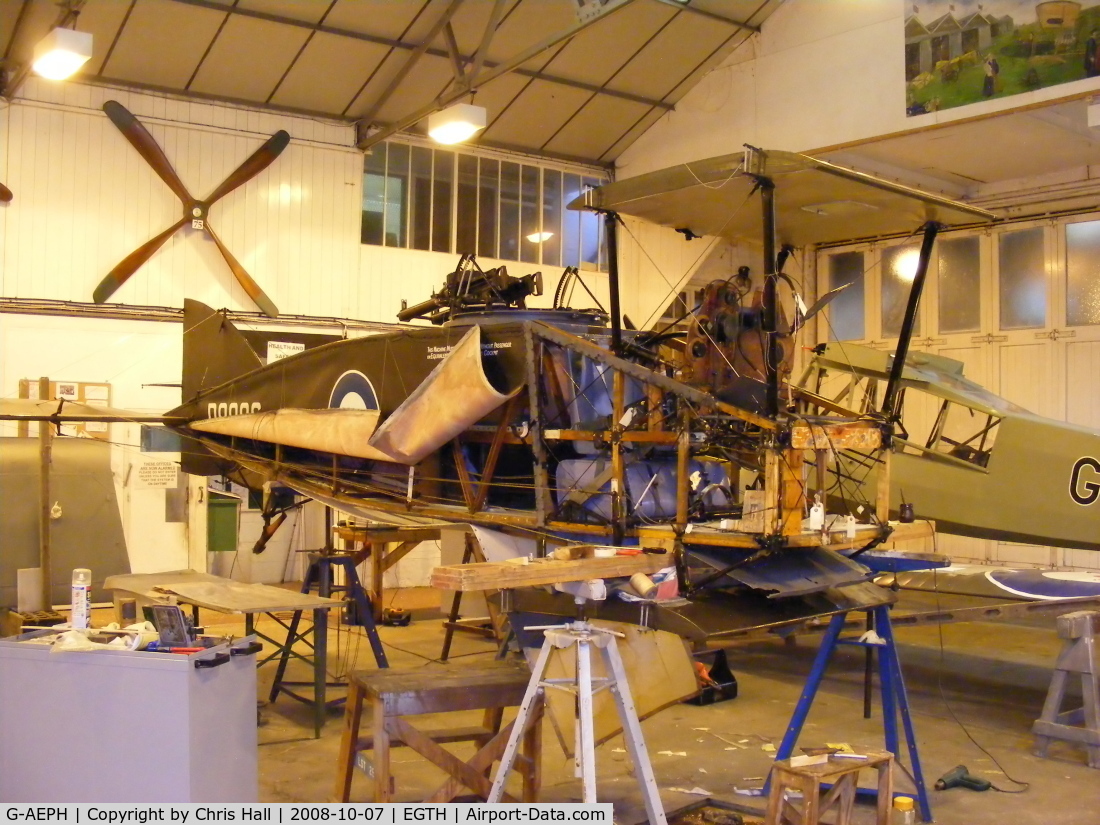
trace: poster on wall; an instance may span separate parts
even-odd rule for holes
[[[1100,75],[1100,0],[1052,0],[1048,2],[1021,2],[1017,0],[932,0],[928,2],[906,3],[905,28],[906,115],[913,116],[996,98],[1000,98]]]

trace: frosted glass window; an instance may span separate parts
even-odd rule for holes
[[[1040,226],[1035,228],[1004,233],[999,236],[998,276],[999,284],[999,316],[1001,329],[1013,329],[1043,327],[1046,322],[1046,285],[1043,230]]]
[[[384,243],[387,246],[406,247],[407,243],[408,188],[410,156],[409,145],[392,144],[388,146],[387,157],[385,193],[385,220]]]
[[[606,250],[599,215],[568,210],[565,206],[585,188],[604,184],[603,177],[584,177],[580,174],[453,151],[386,141],[375,146],[364,160],[361,242],[444,252],[475,253],[479,256],[533,264],[582,266],[607,271]]]
[[[980,281],[980,238],[975,236],[942,240],[937,245],[939,250],[938,299],[939,333],[975,332],[979,330],[981,314]]]
[[[861,250],[830,255],[828,268],[829,290],[848,285],[829,305],[828,312],[830,340],[861,340],[865,337],[864,254]]]
[[[450,252],[452,248],[451,234],[452,200],[455,160],[454,152],[435,150],[433,162],[431,247],[433,251]]]
[[[550,233],[550,237],[545,239],[541,245],[542,264],[561,266],[562,220],[562,172],[546,169],[543,173],[543,202],[542,229],[544,233]]]
[[[520,164],[503,161],[500,166],[501,170],[499,213],[500,228],[498,257],[506,260],[519,261],[520,205],[519,201],[520,191]]]
[[[414,146],[411,150],[411,237],[410,246],[415,249],[424,250],[431,250],[432,206],[432,149]]]
[[[458,174],[456,216],[456,252],[460,254],[474,254],[477,250],[478,220],[478,158],[472,155],[458,154]]]
[[[1066,308],[1067,324],[1072,326],[1100,324],[1100,220],[1066,225],[1067,277],[1067,303]]]
[[[524,165],[521,169],[520,210],[520,259],[524,262],[538,264],[540,257],[540,242],[537,233],[541,233],[540,198],[540,171],[538,167]],[[534,235],[534,240],[529,239]]]
[[[919,255],[919,247],[910,245],[890,247],[884,250],[881,259],[881,335],[885,338],[895,338],[899,336],[916,272]],[[914,335],[920,335],[920,318],[918,313],[914,325]]]
[[[497,210],[499,199],[499,161],[483,158],[480,161],[478,209],[478,242],[477,255],[485,257],[497,257]]]

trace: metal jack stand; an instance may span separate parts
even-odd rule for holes
[[[814,663],[785,735],[776,753],[776,761],[790,758],[809,712],[831,656],[837,645],[871,646],[879,651],[879,664],[885,749],[895,756],[895,763],[904,769],[904,765],[898,759],[900,746],[897,719],[900,712],[908,750],[911,769],[910,777],[914,783],[922,822],[932,822],[930,803],[921,767],[905,686],[893,636],[888,605],[882,605],[866,611],[874,617],[873,626],[884,642],[880,644],[839,638],[848,616],[847,612],[834,614],[818,650]],[[765,792],[770,786],[770,778],[765,784]]]
[[[295,687],[312,685],[316,697],[315,730],[317,737],[324,722],[326,702],[324,698],[326,686],[341,687],[345,682],[328,682],[326,674],[328,621],[327,611],[315,610],[313,628],[301,629],[302,610],[295,610],[287,628],[287,639],[277,654],[279,661],[268,699],[273,703],[281,693],[303,702],[310,701],[294,691]],[[314,590],[322,597],[329,598],[335,593],[345,592],[355,608],[356,620],[363,626],[379,668],[388,668],[388,661],[375,625],[373,606],[356,573],[354,557],[323,552],[310,555],[310,563],[301,591],[308,594]],[[286,668],[292,656],[313,666],[314,680],[309,683],[285,680]],[[341,585],[334,584],[334,568],[343,569],[346,583]],[[312,656],[298,652],[293,646],[300,641],[312,650]],[[335,704],[345,701],[342,697],[330,703]],[[312,632],[312,644],[307,637]]]
[[[575,745],[578,773],[583,783],[583,801],[587,804],[596,802],[596,772],[593,709],[593,692],[609,688],[614,698],[628,751],[633,761],[650,825],[668,825],[644,741],[639,721],[615,638],[624,635],[613,631],[595,627],[585,620],[559,625],[530,627],[526,629],[544,631],[544,640],[488,799],[490,803],[500,803],[506,781],[513,767],[522,737],[547,686],[575,692],[578,702],[578,713]],[[576,647],[576,679],[544,679],[552,649]],[[600,650],[608,677],[593,678],[591,667],[591,647]]]

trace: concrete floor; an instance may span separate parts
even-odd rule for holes
[[[1100,822],[1100,771],[1087,767],[1083,748],[1057,743],[1046,760],[1032,755],[1031,725],[1040,713],[1054,659],[1062,644],[1053,631],[1053,619],[1043,627],[1032,620],[1028,625],[977,623],[897,630],[925,778],[929,785],[935,821],[942,824],[1084,825]],[[674,705],[642,723],[666,811],[676,809],[701,799],[680,789],[702,789],[712,797],[762,809],[764,800],[737,794],[737,789],[759,786],[773,758],[762,746],[779,743],[811,665],[818,640],[806,637],[793,646],[768,642],[730,650],[730,662],[741,686],[738,699],[706,707]],[[320,739],[313,739],[311,708],[283,697],[262,709],[260,734],[261,800],[276,802],[331,801],[341,728],[340,709],[333,710]],[[862,718],[862,650],[841,649],[832,663],[799,742],[803,747],[845,741],[856,747],[882,747],[881,720]],[[437,663],[443,632],[438,617],[380,631],[393,667],[456,667],[493,658],[494,645],[470,634],[457,633],[450,664]],[[618,822],[643,821],[644,813],[620,737],[598,749],[600,800],[614,802]],[[441,783],[443,775],[404,747],[392,753],[398,800],[414,801],[425,797]],[[543,801],[579,801],[579,785],[552,732],[545,735]],[[930,790],[935,779],[959,763],[1002,788],[1015,789],[1008,776],[1030,784],[1025,794]],[[359,634],[332,634],[331,646],[340,648],[334,668],[373,667],[369,647]],[[356,771],[352,801],[369,801],[370,780]],[[446,725],[480,722],[479,713],[449,715]],[[873,807],[860,804],[856,823],[874,822]],[[261,696],[266,699],[272,668],[260,669]],[[456,753],[472,753],[472,745],[457,745]],[[899,790],[910,788],[902,777]]]

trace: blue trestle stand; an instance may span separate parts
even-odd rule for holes
[[[908,773],[916,789],[916,795],[922,822],[932,822],[930,803],[920,763],[907,695],[892,630],[889,606],[881,605],[865,612],[873,619],[873,628],[886,644],[874,644],[853,639],[841,639],[841,633],[848,616],[848,611],[834,615],[822,640],[810,673],[782,741],[776,752],[776,761],[789,758],[792,754],[836,645],[854,645],[879,651],[878,656],[885,748],[895,756],[895,763]],[[911,767],[907,769],[900,761],[898,715],[900,711]],[[770,776],[764,787],[765,796],[770,788]]]
[[[300,701],[315,704],[315,735],[319,735],[323,722],[327,705],[346,701],[343,697],[327,703],[323,699],[326,686],[341,687],[345,682],[327,682],[326,670],[327,650],[327,611],[315,610],[313,628],[300,629],[302,610],[296,610],[290,620],[287,639],[280,652],[280,658],[268,701],[274,701],[282,693]],[[331,555],[324,552],[310,555],[310,564],[300,592],[305,593],[316,592],[320,597],[329,598],[335,593],[346,593],[355,614],[354,621],[348,623],[362,625],[370,643],[378,668],[388,668],[388,661],[377,631],[372,603],[358,576],[353,557],[346,555]],[[297,682],[284,679],[287,663],[292,656],[310,664],[314,670],[314,682]],[[295,692],[292,688],[313,686],[316,699],[310,699]],[[334,584],[334,567],[344,569],[344,585]],[[302,653],[292,648],[299,640],[312,650],[312,655]]]

